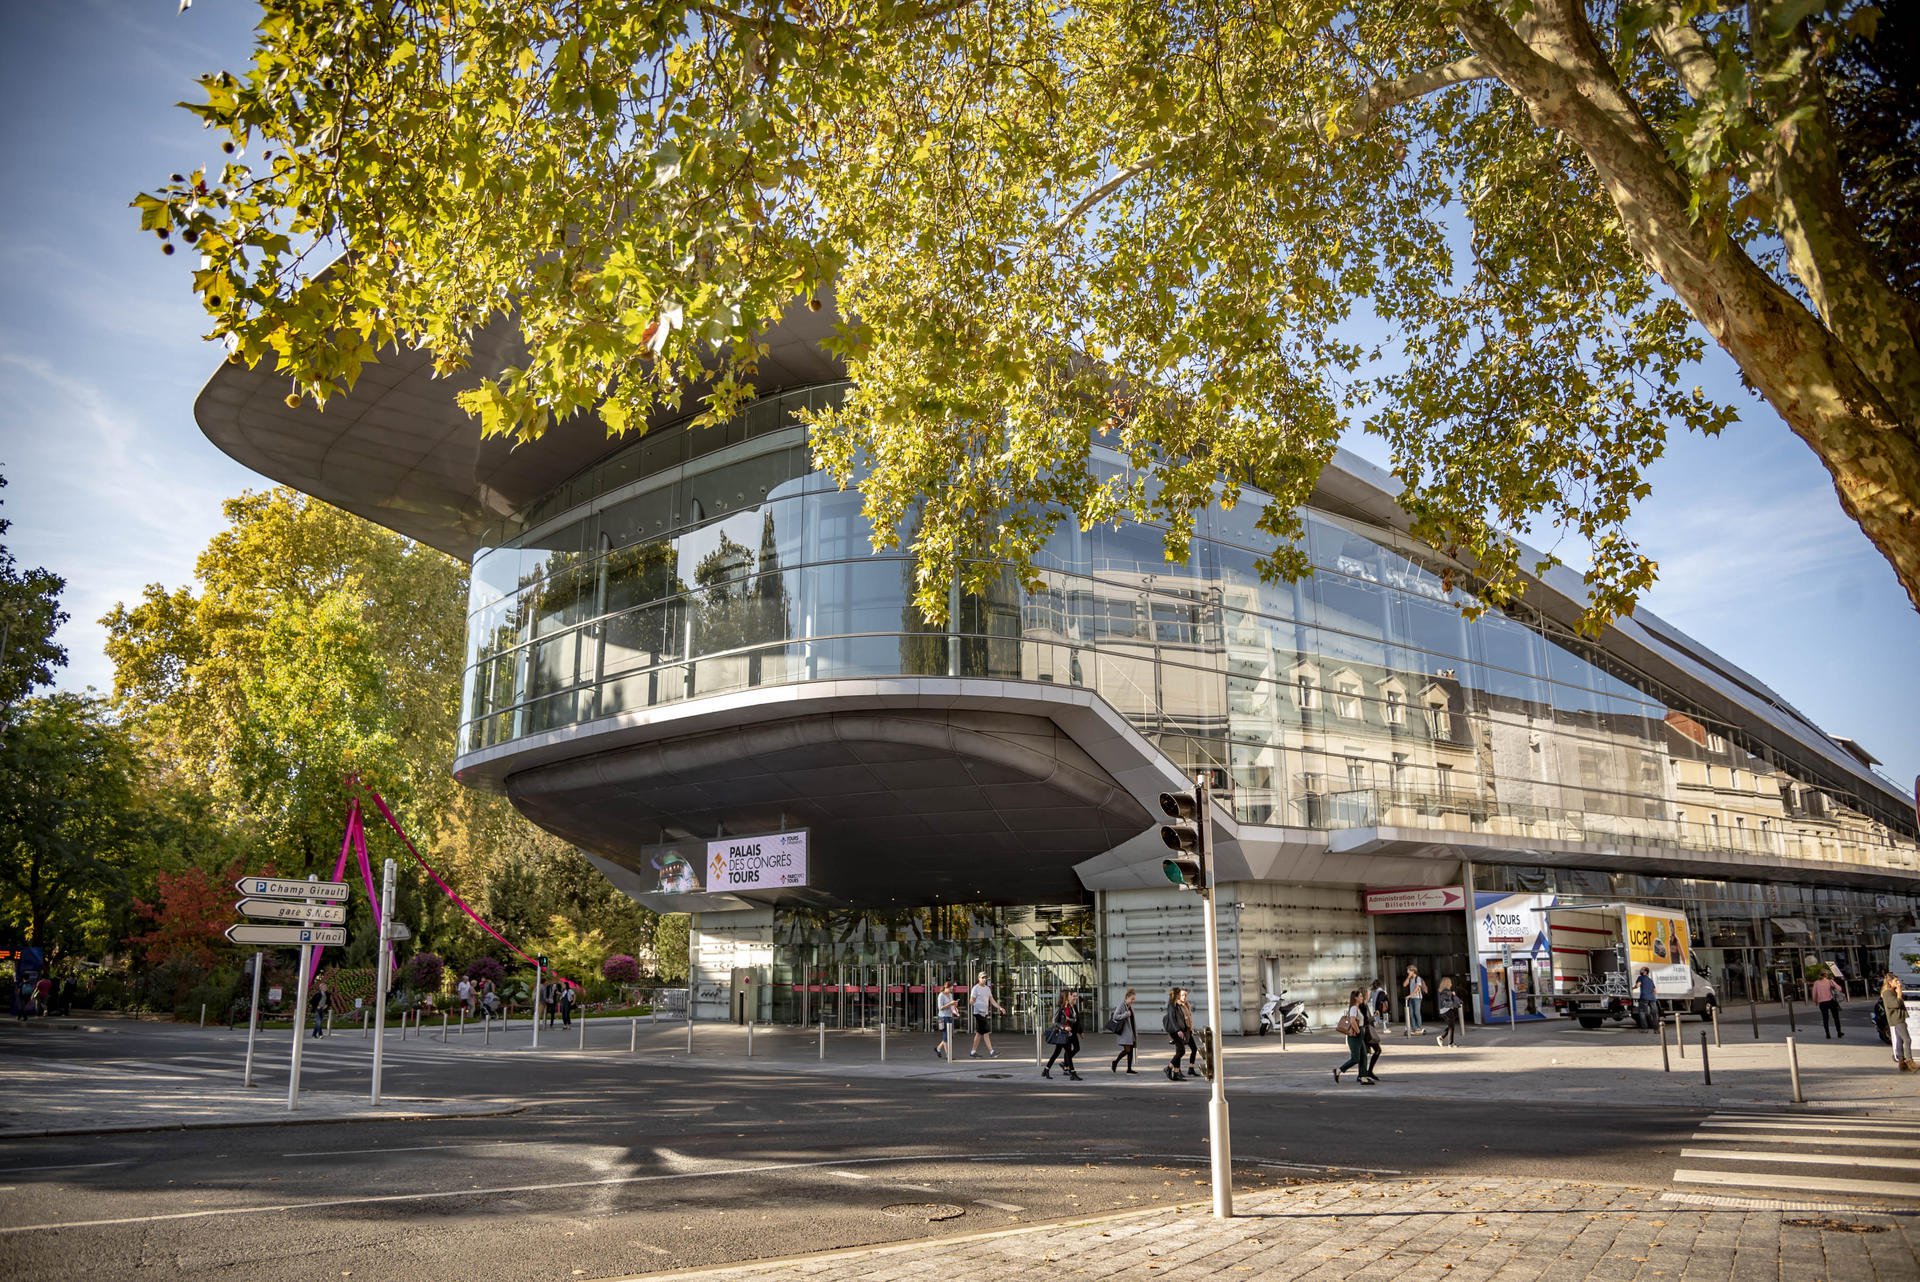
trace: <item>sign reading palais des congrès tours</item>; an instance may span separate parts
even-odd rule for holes
[[[709,842],[707,849],[707,889],[711,892],[799,887],[807,885],[807,832],[803,831],[755,836],[725,838]]]

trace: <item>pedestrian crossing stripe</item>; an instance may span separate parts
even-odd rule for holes
[[[1914,1140],[1906,1135],[1887,1138],[1871,1138],[1847,1135],[1842,1136],[1793,1134],[1757,1135],[1745,1132],[1697,1132],[1689,1138],[1694,1141],[1741,1143],[1764,1141],[1770,1144],[1816,1145],[1838,1147],[1888,1147],[1910,1150],[1915,1146]]]
[[[1788,1132],[1816,1132],[1829,1131],[1847,1133],[1864,1131],[1880,1133],[1892,1133],[1920,1136],[1920,1124],[1902,1123],[1864,1119],[1814,1121],[1797,1119],[1773,1122],[1764,1122],[1710,1118],[1699,1124],[1701,1128],[1715,1128],[1735,1132],[1761,1130]]]
[[[1841,1178],[1809,1179],[1799,1175],[1774,1176],[1759,1173],[1724,1172],[1683,1169],[1675,1171],[1675,1183],[1705,1184],[1717,1186],[1780,1189],[1793,1191],[1802,1195],[1843,1193],[1861,1195],[1920,1199],[1920,1184]]]
[[[1683,1148],[1680,1153],[1681,1158],[1704,1158],[1720,1161],[1748,1161],[1837,1166],[1867,1166],[1877,1169],[1920,1170],[1920,1159],[1865,1155],[1789,1153],[1718,1149],[1701,1149]],[[1920,1196],[1920,1186],[1915,1186],[1914,1193]]]

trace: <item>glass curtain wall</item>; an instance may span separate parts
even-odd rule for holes
[[[462,751],[472,751],[603,717],[759,686],[863,676],[970,676],[1077,685],[1095,691],[1179,766],[1227,766],[1242,822],[1319,829],[1391,824],[1579,842],[1605,839],[1920,870],[1913,839],[1889,826],[1882,797],[1865,801],[1809,782],[1791,764],[1750,752],[1736,731],[1651,693],[1656,687],[1586,642],[1499,610],[1465,621],[1459,569],[1397,534],[1313,509],[1304,513],[1312,576],[1293,584],[1260,581],[1256,502],[1201,513],[1188,561],[1168,564],[1157,528],[1137,524],[1058,531],[1040,558],[1035,591],[1002,570],[938,629],[910,606],[914,569],[906,556],[874,553],[858,496],[812,470],[795,408],[832,402],[839,385],[770,397],[722,428],[658,430],[559,490],[474,562]]]

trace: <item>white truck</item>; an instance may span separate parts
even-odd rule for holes
[[[1605,1021],[1632,1018],[1637,1000],[1637,978],[1644,967],[1653,979],[1657,1009],[1662,1016],[1688,1012],[1706,1019],[1718,1004],[1718,995],[1695,959],[1686,916],[1682,911],[1620,901],[1559,906],[1543,910],[1552,958],[1554,1005],[1587,1029],[1599,1028]]]

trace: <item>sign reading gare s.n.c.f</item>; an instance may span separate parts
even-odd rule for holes
[[[748,837],[727,838],[710,842],[707,849],[707,891],[780,889],[807,885],[807,832],[803,831]]]

